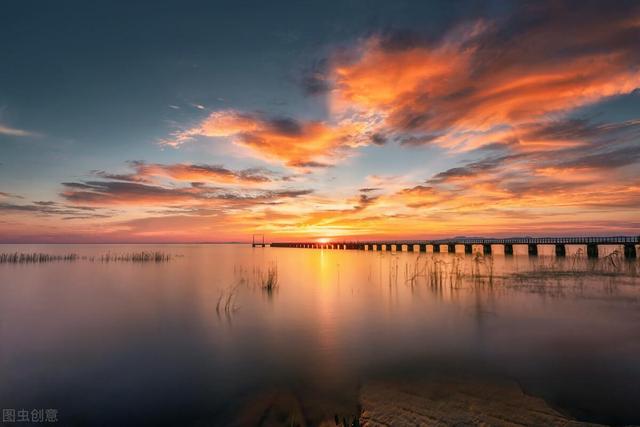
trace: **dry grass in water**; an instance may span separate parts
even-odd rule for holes
[[[603,276],[616,277],[623,276],[638,277],[640,274],[640,260],[626,260],[623,254],[617,250],[604,257],[593,259],[587,258],[581,249],[576,254],[563,259],[542,257],[534,260],[534,267],[532,271],[513,273],[516,278],[550,278],[573,277],[577,278],[589,276]]]
[[[6,263],[9,264],[31,264],[57,262],[72,262],[77,261],[100,262],[106,263],[111,262],[155,262],[157,263],[170,261],[173,255],[159,251],[140,251],[142,252],[120,253],[108,253],[96,256],[82,256],[76,253],[62,254],[28,253],[15,252],[13,253],[0,253],[0,264]]]
[[[238,289],[244,282],[242,280],[227,290],[220,291],[221,292],[216,305],[216,312],[218,316],[223,313],[228,316],[240,308],[235,304],[236,296]]]
[[[274,263],[268,267],[266,273],[261,275],[260,280],[261,278],[261,283],[262,289],[269,293],[271,293],[277,289],[279,285],[278,280],[278,269],[277,264]]]
[[[255,266],[250,269],[245,268],[241,266],[234,266],[234,273],[239,279],[239,283],[247,285],[252,288],[259,288],[269,293],[276,291],[280,285],[278,271],[278,265],[274,262],[267,266],[266,270],[259,266]]]
[[[13,264],[36,263],[45,263],[57,261],[76,261],[80,257],[76,254],[68,254],[56,255],[41,253],[20,253],[17,252],[13,253],[0,253],[0,264],[6,263]]]

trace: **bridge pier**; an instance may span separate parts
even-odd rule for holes
[[[635,244],[625,244],[624,247],[624,252],[625,258],[629,258],[633,259],[637,258],[637,249]]]
[[[629,259],[634,259],[640,257],[640,236],[586,237],[552,237],[534,238],[530,237],[503,239],[470,239],[462,238],[432,242],[404,240],[380,242],[370,241],[365,243],[355,242],[331,242],[323,243],[310,241],[306,242],[275,242],[268,244],[253,237],[252,247],[265,246],[291,248],[354,250],[403,252],[450,253],[459,253],[472,254],[476,253],[506,255],[554,255],[558,257],[563,257],[577,255],[587,256],[591,258],[603,257],[615,252],[620,254]]]

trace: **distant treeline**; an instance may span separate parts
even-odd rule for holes
[[[172,260],[172,255],[159,251],[143,252],[119,253],[110,253],[94,256],[82,256],[76,253],[60,254],[32,253],[24,253],[20,252],[8,253],[0,253],[0,264],[7,263],[17,264],[36,263],[61,262],[87,261],[92,262],[166,262]]]

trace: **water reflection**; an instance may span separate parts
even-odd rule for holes
[[[640,367],[634,359],[640,349],[639,263],[605,259],[594,261],[575,255],[560,260],[552,257],[455,255],[274,248],[254,248],[238,245],[167,245],[153,248],[178,255],[169,262],[157,264],[68,262],[33,265],[0,265],[0,403],[3,407],[60,408],[60,418],[69,424],[176,425],[251,423],[258,417],[281,419],[283,414],[317,425],[321,420],[358,415],[359,392],[373,381],[423,378],[432,375],[491,375],[516,381],[526,392],[539,396],[572,416],[600,422],[637,423],[640,419],[635,403],[640,397]],[[48,254],[74,252],[96,256],[115,248],[95,245],[37,247]],[[275,286],[264,286],[274,266],[278,266]],[[140,246],[118,247],[123,252],[139,250]],[[0,251],[14,251],[16,247],[0,247]]]

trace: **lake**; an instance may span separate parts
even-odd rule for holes
[[[361,387],[376,381],[410,381],[427,378],[503,378],[514,382],[528,395],[540,397],[554,409],[578,420],[616,424],[640,424],[640,282],[638,261],[611,257],[592,260],[581,257],[480,256],[281,248],[253,248],[249,245],[0,245],[0,252],[41,252],[49,254],[79,253],[84,259],[27,264],[0,263],[0,407],[20,409],[55,408],[61,425],[252,425],[280,420],[284,424],[316,425],[337,417],[357,417],[361,408]],[[101,261],[100,256],[157,250],[172,256],[164,262]],[[265,289],[270,274],[274,286]]]

